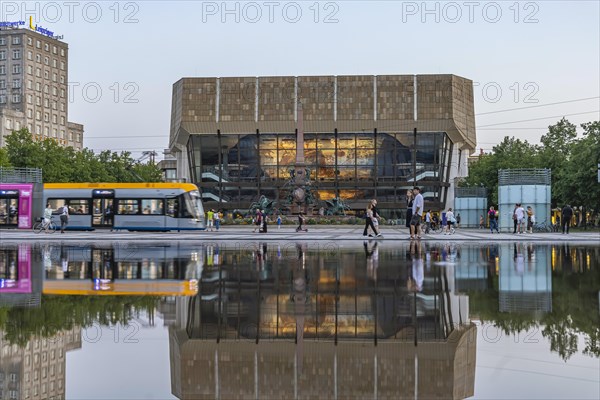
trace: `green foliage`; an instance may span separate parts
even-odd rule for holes
[[[577,137],[576,126],[564,118],[555,124],[548,127],[548,131],[540,139],[541,145],[537,146],[513,137],[505,137],[501,143],[494,147],[492,153],[480,156],[479,160],[472,164],[469,169],[469,176],[460,184],[464,186],[485,186],[488,190],[488,201],[490,205],[498,204],[497,192],[498,184],[498,170],[503,169],[530,168],[546,168],[552,170],[552,207],[560,207],[568,203],[574,205],[584,206],[588,210],[600,211],[600,187],[597,183],[597,166],[600,161],[600,122],[596,121],[582,124],[583,137]]]
[[[55,140],[48,138],[41,141],[34,141],[28,130],[24,128],[6,137],[6,149],[0,149],[0,166],[9,166],[27,168],[40,168],[43,172],[43,178],[45,182],[134,182],[138,181],[149,182],[158,182],[162,180],[162,173],[155,163],[142,164],[134,160],[129,152],[121,152],[120,154],[106,150],[97,155],[91,150],[86,148],[80,151],[76,151],[71,147],[62,147]]]
[[[0,148],[0,168],[6,168],[11,167],[11,165],[8,157],[8,153],[6,149],[4,148]]]
[[[12,344],[16,344],[23,347],[30,341],[33,336],[40,336],[44,338],[49,338],[64,330],[69,330],[75,327],[89,327],[95,322],[104,325],[120,323],[125,324],[140,311],[154,312],[160,298],[147,296],[51,296],[43,295],[40,308],[20,308],[0,309],[0,331],[4,332],[5,338]]]
[[[498,186],[498,170],[502,169],[521,168],[534,168],[539,167],[538,161],[536,157],[538,150],[536,146],[512,137],[505,137],[502,142],[493,148],[493,153],[481,156],[479,160],[470,167],[469,175],[463,183],[466,186],[482,186],[488,188],[488,202],[491,204],[498,204],[497,190]]]

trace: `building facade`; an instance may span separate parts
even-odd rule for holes
[[[472,81],[453,75],[389,75],[385,76],[304,76],[212,78],[184,78],[174,83],[169,150],[176,157],[178,177],[198,184],[208,208],[245,209],[262,195],[277,202],[277,207],[285,210],[293,167],[296,162],[296,142],[298,127],[298,103],[303,104],[304,160],[316,199],[314,209],[320,208],[325,200],[338,197],[355,209],[364,209],[368,199],[377,198],[384,215],[392,218],[397,209],[405,209],[404,198],[407,188],[420,185],[429,208],[443,209],[453,202],[453,183],[456,178],[467,175],[467,160],[476,143]]]
[[[68,122],[68,46],[65,42],[29,29],[7,26],[3,26],[0,30],[0,147],[5,146],[5,137],[14,131],[26,128],[30,131],[34,139],[41,140],[48,138],[55,139],[61,146],[71,146],[79,151],[83,146],[83,125]]]

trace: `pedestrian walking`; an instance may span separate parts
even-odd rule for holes
[[[69,218],[69,209],[67,205],[65,203],[61,209],[60,219],[61,223],[61,233],[65,233],[64,232],[68,224]]]
[[[432,218],[431,217],[431,210],[429,209],[426,214],[425,217],[425,234],[429,234],[431,227]]]
[[[219,211],[216,211],[214,214],[214,224],[216,231],[219,231],[220,227],[220,220],[221,220]]]
[[[378,237],[382,235],[377,231],[373,221],[376,217],[376,209],[374,212],[374,204],[375,200],[372,200],[368,205],[366,210],[365,219],[365,227],[363,232],[363,236],[366,237],[366,236],[371,237],[377,236]],[[373,230],[373,234],[369,234],[368,231],[369,227]]]
[[[277,228],[279,229],[281,228],[282,220],[281,215],[278,215],[277,218],[276,222],[277,224]]]
[[[498,211],[494,209],[494,206],[490,206],[488,213],[488,217],[490,224],[490,230],[493,235],[493,233],[495,229],[497,233],[499,233],[498,224]]]
[[[447,223],[445,235],[453,234],[455,230],[454,229],[453,225],[456,223],[456,219],[452,210],[450,207],[446,213],[446,217]]]
[[[260,228],[262,224],[262,217],[261,213],[259,209],[257,209],[255,215],[253,219],[253,223],[255,226],[253,230],[253,234],[254,233],[258,230],[260,231]]]
[[[566,204],[563,208],[561,212],[562,232],[564,235],[566,230],[566,234],[569,234],[569,230],[571,222],[573,215],[573,210],[570,205]]]
[[[483,216],[481,213],[479,220],[479,229],[484,229],[485,223],[485,221]]]
[[[305,218],[302,212],[301,211],[298,215],[298,227],[296,228],[296,232],[306,232],[308,231],[306,227],[305,226]]]
[[[515,203],[515,205],[513,209],[512,217],[513,223],[513,234],[516,234],[517,232],[517,218],[516,211],[518,208],[518,203]]]
[[[259,230],[259,232],[266,233],[267,233],[267,223],[268,217],[265,211],[263,210],[261,210],[262,227],[263,228]]]

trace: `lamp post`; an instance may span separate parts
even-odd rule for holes
[[[413,187],[417,187],[417,180],[416,161],[416,156],[417,136],[417,128],[415,127],[413,131]]]

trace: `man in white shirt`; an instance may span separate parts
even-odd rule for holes
[[[412,216],[410,224],[410,238],[414,240],[415,236],[419,239],[421,238],[420,233],[420,224],[423,215],[424,201],[423,197],[420,192],[420,188],[416,186],[413,190],[413,194],[415,194],[415,198],[413,203],[412,212]]]
[[[523,232],[523,228],[525,220],[525,211],[521,204],[522,203],[518,203],[515,212],[517,223],[517,230],[518,234],[522,234]]]

